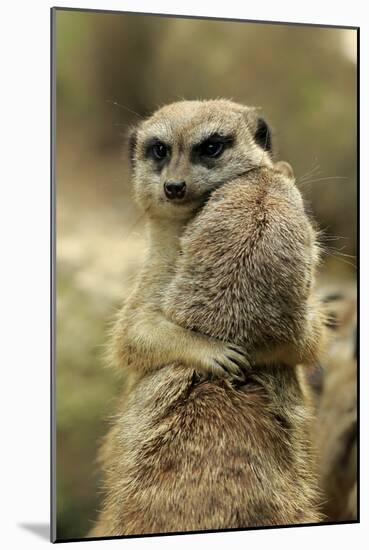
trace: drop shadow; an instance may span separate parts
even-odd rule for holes
[[[22,523],[17,525],[20,527],[33,533],[43,539],[49,541],[50,539],[50,528],[49,524],[43,523]]]

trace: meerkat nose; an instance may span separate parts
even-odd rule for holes
[[[182,182],[166,182],[164,185],[164,190],[165,194],[168,199],[181,199],[185,196],[186,190],[186,184],[183,180]]]

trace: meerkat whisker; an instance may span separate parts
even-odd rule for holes
[[[136,116],[141,119],[144,119],[144,117],[140,114],[126,106],[117,102],[118,101],[107,99],[106,102],[110,104],[118,107]]]

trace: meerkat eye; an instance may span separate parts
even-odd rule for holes
[[[217,141],[209,139],[202,144],[200,149],[200,153],[203,157],[204,156],[212,158],[215,158],[220,156],[224,149],[224,143],[220,141]]]
[[[158,141],[159,142],[154,143],[151,150],[153,155],[154,159],[158,160],[162,160],[166,158],[168,154],[168,149],[167,145],[162,142]]]

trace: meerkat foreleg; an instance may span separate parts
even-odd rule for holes
[[[244,378],[243,371],[249,367],[249,360],[245,350],[235,345],[183,328],[167,319],[160,310],[145,311],[139,312],[132,312],[122,321],[122,325],[117,333],[116,351],[118,352],[119,363],[125,364],[131,368],[135,365],[147,372],[174,362],[181,362],[197,371],[200,375],[226,377],[240,380]]]

